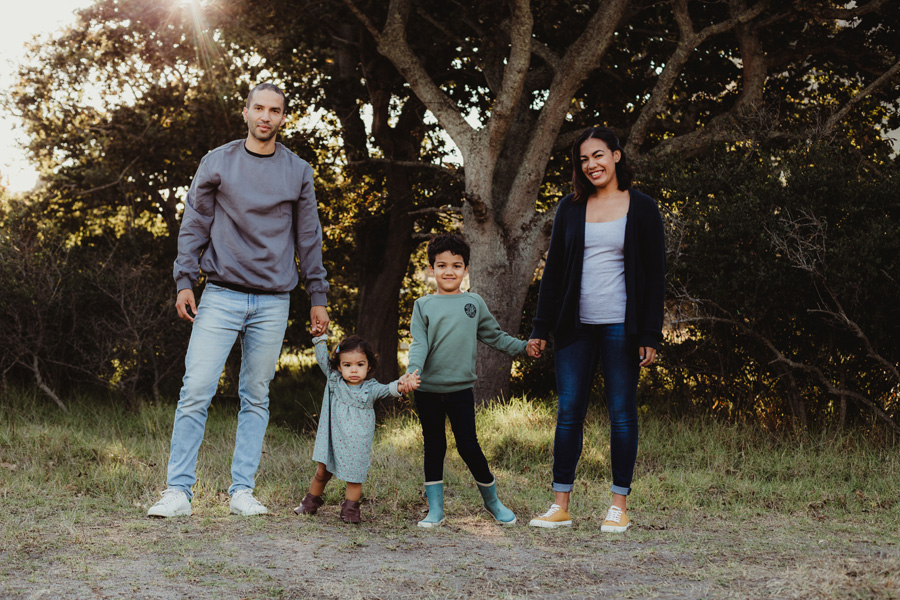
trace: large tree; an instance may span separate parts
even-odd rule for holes
[[[326,232],[326,243],[339,325],[371,339],[381,357],[376,378],[396,379],[400,293],[412,253],[421,236],[442,216],[439,205],[458,205],[463,190],[455,171],[439,166],[447,151],[434,122],[425,123],[423,106],[388,60],[375,52],[373,39],[357,21],[347,19],[339,2],[268,3],[263,11],[258,3],[229,2],[188,5],[151,0],[101,1],[81,12],[78,24],[33,47],[9,102],[23,118],[30,137],[29,152],[41,167],[52,218],[68,220],[72,231],[113,218],[127,227],[147,226],[157,220],[165,226],[167,252],[174,252],[181,201],[200,158],[207,150],[242,134],[239,107],[250,85],[260,79],[273,79],[287,90],[292,120],[280,139],[316,166]],[[272,10],[285,17],[275,22],[269,16]],[[290,334],[292,344],[305,340]]]
[[[900,63],[898,15],[885,0],[870,0],[853,6],[826,0],[786,2],[775,8],[768,1],[724,0],[719,2],[606,0],[578,3],[533,0],[424,2],[392,0],[388,3],[342,0],[369,33],[458,148],[463,158],[465,178],[464,230],[472,246],[472,287],[485,297],[504,329],[518,332],[527,289],[546,246],[553,212],[538,210],[540,200],[559,196],[558,186],[541,186],[555,149],[564,149],[581,126],[603,122],[621,133],[626,150],[639,161],[666,155],[695,155],[716,142],[747,143],[762,135],[768,139],[849,135],[862,146],[876,144],[883,122],[864,123],[873,116],[896,118]],[[478,360],[479,397],[491,397],[507,389],[510,359],[488,352]],[[864,112],[866,119],[846,124]]]

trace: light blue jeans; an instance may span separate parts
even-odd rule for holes
[[[242,354],[238,393],[241,401],[231,470],[232,484],[228,491],[231,495],[242,489],[252,489],[259,464],[264,436],[269,417],[268,385],[274,376],[286,329],[289,306],[289,294],[246,294],[208,283],[202,295],[185,360],[185,374],[175,417],[168,465],[167,486],[184,491],[191,498],[191,488],[196,482],[196,466],[199,448],[204,435],[209,406],[214,395],[227,358],[236,340],[240,336]]]

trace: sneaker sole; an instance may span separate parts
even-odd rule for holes
[[[446,519],[442,519],[435,523],[422,521],[418,522],[416,526],[423,528],[434,528],[439,527],[443,525]]]
[[[626,531],[630,527],[630,523],[625,526],[621,526],[601,525],[601,532],[621,533]]]
[[[191,516],[191,509],[187,509],[189,510],[177,511],[171,514],[164,514],[158,513],[148,512],[147,516],[153,518],[167,518],[183,516]]]
[[[535,527],[546,528],[550,528],[550,529],[562,527],[567,527],[572,525],[572,520],[564,521],[552,522],[538,519],[534,519],[529,522],[529,526]]]
[[[244,512],[234,508],[231,508],[231,514],[242,516],[255,516],[268,514],[268,511],[266,510],[259,512]]]

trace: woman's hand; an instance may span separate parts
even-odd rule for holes
[[[534,358],[539,358],[542,352],[546,347],[547,341],[540,339],[533,338],[528,340],[526,347],[526,353],[529,357]]]
[[[652,364],[655,360],[657,353],[656,349],[651,347],[639,347],[639,355],[641,359],[640,366],[642,367],[646,367]]]

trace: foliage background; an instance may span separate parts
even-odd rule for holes
[[[511,135],[503,143],[498,166],[518,161],[543,175],[537,195],[525,197],[528,218],[547,220],[568,186],[567,139],[588,124],[606,123],[616,129],[639,168],[637,186],[658,199],[668,227],[669,264],[666,341],[657,367],[645,373],[641,385],[642,410],[666,414],[701,414],[790,434],[845,426],[900,432],[898,329],[900,210],[897,158],[885,135],[899,126],[897,17],[882,0],[871,0],[851,10],[836,2],[792,2],[775,11],[753,2],[589,2],[577,7],[547,0],[528,3],[537,45]],[[384,54],[386,25],[399,0],[390,3],[278,1],[193,4],[102,0],[82,12],[78,24],[35,46],[3,103],[23,119],[44,184],[29,194],[0,198],[0,366],[3,394],[18,386],[36,386],[63,410],[79,390],[138,411],[147,403],[175,402],[189,328],[174,317],[170,276],[181,206],[191,175],[207,149],[246,134],[238,112],[253,82],[273,79],[289,92],[291,120],[280,141],[316,167],[332,319],[341,331],[362,331],[382,345],[383,380],[396,375],[411,302],[427,290],[420,247],[431,231],[457,229],[481,244],[472,211],[481,201],[501,221],[510,183],[498,174],[494,200],[471,193],[483,161],[460,161],[455,141],[408,82],[406,67]],[[505,91],[496,84],[514,41],[521,2],[457,2],[451,7],[418,3],[405,37],[426,71],[456,107],[488,130]],[[589,16],[619,5],[615,42],[579,83],[545,163],[528,163],[524,151],[550,93],[554,60],[572,49]],[[274,415],[304,424],[315,416],[318,380],[308,370],[307,297],[295,291],[283,361],[272,390]],[[508,388],[503,377],[481,378],[489,389],[547,399],[554,392],[552,353],[537,361],[516,361]],[[483,275],[477,291],[529,290],[522,301],[495,302],[496,311],[527,337],[542,265],[523,282]],[[219,395],[234,399],[235,356],[231,358]],[[350,15],[353,5],[370,19],[369,28]],[[467,19],[448,20],[449,9],[466,9]],[[753,66],[760,53],[755,43],[767,47],[765,64]]]

